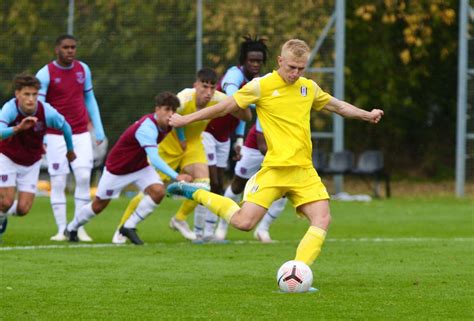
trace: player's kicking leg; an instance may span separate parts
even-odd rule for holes
[[[170,194],[183,196],[189,199],[192,199],[203,205],[214,213],[223,218],[237,229],[245,231],[250,231],[267,212],[266,208],[251,202],[245,202],[241,208],[232,200],[223,196],[201,189],[195,185],[183,182],[176,182],[168,185],[168,191]]]

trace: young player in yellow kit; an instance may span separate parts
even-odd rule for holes
[[[189,115],[173,115],[169,122],[175,127],[184,126],[195,121],[221,116],[256,103],[257,115],[260,121],[268,148],[262,167],[247,183],[244,193],[244,202],[241,208],[234,201],[198,188],[190,184],[182,183],[174,183],[168,186],[168,193],[181,195],[199,202],[240,230],[249,231],[260,221],[273,201],[285,195],[293,204],[297,211],[309,220],[310,226],[297,247],[295,259],[311,265],[320,253],[330,223],[329,196],[326,189],[312,164],[312,147],[310,129],[310,116],[311,108],[319,111],[324,109],[338,114],[344,117],[360,119],[373,123],[378,123],[383,115],[383,110],[375,109],[369,112],[337,99],[326,93],[312,80],[302,77],[311,50],[303,40],[291,39],[284,44],[278,60],[279,68],[271,73],[253,80],[227,99],[211,108],[205,109]]]
[[[207,161],[201,136],[209,121],[207,120],[202,120],[172,132],[160,143],[159,150],[160,157],[174,170],[178,169],[190,175],[194,178],[194,183],[199,183],[199,186],[209,189],[209,174]],[[177,95],[180,101],[180,106],[176,112],[183,115],[190,114],[196,111],[210,107],[225,99],[226,95],[216,90],[217,76],[214,70],[207,68],[202,68],[198,73],[193,88],[184,89]],[[195,234],[190,230],[186,220],[189,213],[193,211],[197,204],[195,201],[185,200],[176,214],[170,221],[170,227],[179,231],[186,239],[195,240]],[[115,233],[112,242],[115,243],[124,243],[125,239],[118,231],[120,228],[134,212],[143,195],[138,194],[130,203],[122,217],[119,227]],[[247,120],[251,120],[251,113],[247,111],[244,113],[240,111],[238,116]],[[166,175],[159,173],[163,180],[167,180]]]

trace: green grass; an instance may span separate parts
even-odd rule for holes
[[[474,240],[473,221],[474,203],[472,199],[458,200],[451,198],[402,198],[364,203],[331,202],[333,222],[321,256],[312,267],[318,292],[303,294],[278,294],[275,278],[276,271],[283,262],[293,258],[299,240],[307,229],[307,222],[295,216],[291,207],[272,226],[272,235],[279,243],[265,245],[252,241],[252,234],[231,230],[229,236],[232,241],[246,240],[225,245],[192,245],[167,227],[167,222],[179,205],[176,201],[166,200],[147,221],[140,226],[140,234],[147,244],[141,247],[131,246],[81,248],[50,242],[49,237],[56,233],[48,198],[38,198],[30,214],[24,218],[12,217],[0,249],[0,320],[281,320],[448,320],[473,320]],[[107,210],[86,227],[96,243],[109,243],[121,213],[129,199],[123,198],[113,202]],[[24,249],[35,245],[60,245],[60,248]]]

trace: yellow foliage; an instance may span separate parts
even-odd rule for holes
[[[442,11],[441,17],[443,21],[446,25],[450,25],[454,23],[455,21],[456,15],[454,10],[452,9],[447,9]]]
[[[400,53],[400,58],[405,65],[407,65],[411,60],[411,55],[409,50],[407,48]]]

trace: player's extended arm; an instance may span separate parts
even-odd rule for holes
[[[333,97],[331,97],[330,101],[325,105],[324,109],[338,114],[346,118],[353,118],[362,120],[367,121],[373,123],[378,123],[384,114],[383,110],[377,109],[372,109],[370,112],[359,108],[351,104]]]
[[[74,150],[73,144],[72,133],[72,129],[68,122],[66,121],[64,121],[63,126],[60,128],[59,128],[63,133],[68,153],[69,152]]]
[[[184,115],[180,115],[176,113],[172,115],[169,122],[171,126],[176,127],[182,127],[190,123],[201,120],[217,118],[225,115],[229,113],[234,112],[240,109],[237,104],[237,103],[233,97],[228,97],[217,104],[210,107],[204,108],[200,110],[190,114]]]
[[[35,125],[37,121],[37,117],[31,116],[30,116],[23,119],[22,120],[19,125],[8,127],[8,123],[5,122],[0,119],[0,140],[6,139],[14,135],[31,128]]]
[[[22,119],[21,123],[15,126],[9,126],[16,118],[18,114],[18,110],[15,103],[13,99],[4,104],[4,105],[0,111],[0,140],[6,139],[16,134],[25,130],[29,129],[35,125],[37,121],[37,117],[32,116]]]
[[[70,163],[76,158],[76,154],[74,153],[74,149],[72,135],[72,129],[70,125],[60,113],[50,105],[48,103],[44,103],[46,119],[46,127],[51,128],[57,129],[62,131],[65,141],[67,149],[66,157]]]
[[[149,146],[145,148],[146,152],[150,162],[156,169],[162,172],[173,179],[174,180],[176,180],[179,174],[175,171],[165,162],[162,159],[158,154],[158,148],[153,146]]]
[[[95,132],[96,140],[98,144],[105,140],[105,135],[100,115],[98,103],[97,102],[93,91],[92,89],[84,93],[84,97],[89,116],[93,125]]]
[[[186,138],[184,128],[182,127],[178,128],[173,129],[175,130],[180,144],[183,151],[186,150],[187,146]]]

